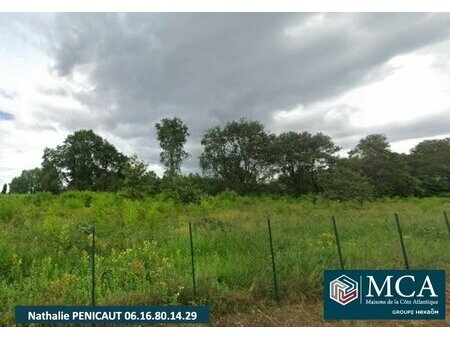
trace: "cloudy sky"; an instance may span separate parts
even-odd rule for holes
[[[187,147],[192,157],[184,163],[183,172],[197,171],[200,151],[199,139],[206,129],[243,116],[262,121],[269,130],[278,133],[289,130],[327,133],[345,150],[354,146],[361,137],[370,133],[386,133],[394,151],[405,152],[422,140],[450,136],[450,14],[274,14],[161,14],[4,14],[0,15],[0,184],[8,182],[22,170],[40,166],[43,148],[62,143],[67,134],[81,128],[93,129],[126,154],[136,154],[160,175],[162,171],[158,164],[160,150],[156,140],[154,124],[163,117],[179,116],[187,123],[191,134]]]

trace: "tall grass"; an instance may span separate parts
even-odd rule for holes
[[[450,210],[450,200],[442,198],[412,199],[390,199],[367,203],[361,208],[357,202],[339,203],[317,198],[241,197],[228,193],[205,199],[198,205],[181,205],[163,197],[132,201],[115,194],[83,192],[69,192],[56,197],[48,194],[30,195],[0,195],[0,325],[13,325],[15,305],[90,305],[90,236],[83,231],[86,225],[97,227],[97,305],[110,305],[188,304],[192,302],[192,289],[188,221],[192,222],[195,247],[198,303],[211,305],[217,313],[258,301],[271,300],[273,296],[269,245],[266,218],[271,218],[277,270],[282,301],[296,301],[307,298],[314,299],[321,295],[323,270],[340,268],[330,215],[336,216],[346,269],[403,269],[403,262],[393,212],[399,213],[408,257],[412,269],[450,269],[450,239],[442,215],[442,210]]]

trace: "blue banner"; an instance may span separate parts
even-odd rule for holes
[[[445,320],[445,270],[325,270],[324,275],[324,320],[350,319],[381,320],[403,320],[420,319]]]
[[[210,319],[209,307],[205,306],[16,306],[15,311],[15,320],[17,324],[45,323],[46,324],[58,323],[59,324],[64,323],[68,324],[75,323],[133,324],[182,323],[190,323],[194,324],[205,323],[209,323]]]

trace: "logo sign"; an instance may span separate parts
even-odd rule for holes
[[[342,305],[345,305],[349,303],[358,298],[358,283],[345,275],[341,275],[341,276],[330,282],[330,298],[335,301]]]
[[[445,270],[325,270],[324,275],[324,316],[325,320],[354,319],[395,320],[428,319],[445,320]]]

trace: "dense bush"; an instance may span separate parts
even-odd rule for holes
[[[187,204],[190,203],[200,203],[202,196],[202,192],[198,186],[194,184],[190,178],[186,177],[178,176],[173,177],[165,179],[162,183],[162,190],[165,195],[179,202]]]

